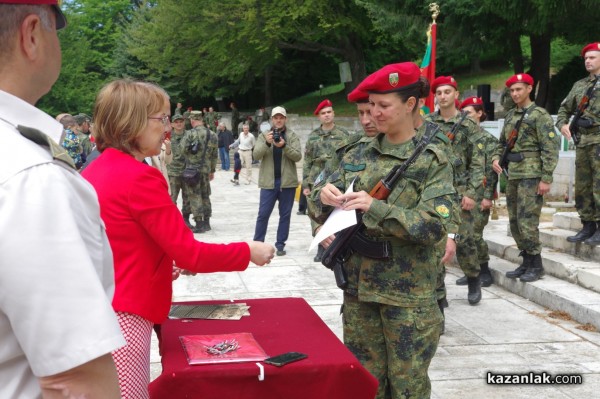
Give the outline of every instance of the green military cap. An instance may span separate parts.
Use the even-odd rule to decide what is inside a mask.
[[[76,121],[78,125],[82,125],[85,122],[91,122],[91,118],[87,115],[83,113],[81,113],[79,114],[74,116],[75,120]]]
[[[190,120],[203,120],[203,115],[201,111],[191,111],[189,116]]]
[[[177,113],[173,115],[171,119],[171,122],[175,122],[177,120],[183,120],[185,119],[183,115]]]

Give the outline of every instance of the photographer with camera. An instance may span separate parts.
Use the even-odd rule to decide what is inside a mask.
[[[212,208],[210,200],[211,189],[210,182],[214,177],[218,155],[218,143],[216,134],[204,125],[201,111],[192,111],[190,115],[192,129],[186,132],[180,144],[184,154],[185,160],[185,168],[183,172],[184,188],[185,195],[189,199],[191,211],[196,222],[194,233],[202,233],[211,230],[209,222],[212,212]]]
[[[272,130],[266,131],[259,135],[253,151],[254,159],[261,160],[259,174],[258,185],[261,189],[258,215],[255,229],[254,240],[264,242],[267,230],[268,222],[276,201],[279,201],[279,222],[276,243],[277,255],[282,256],[286,254],[284,248],[289,234],[290,220],[296,189],[299,183],[296,168],[296,164],[302,157],[300,141],[297,135],[290,129],[286,127],[287,116],[284,107],[277,106],[272,109]]]

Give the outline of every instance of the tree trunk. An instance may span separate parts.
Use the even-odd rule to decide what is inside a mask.
[[[349,35],[341,39],[341,47],[344,51],[344,59],[350,64],[350,68],[352,75],[352,82],[344,82],[346,96],[366,77],[366,69],[364,53],[360,40],[354,35]]]
[[[509,45],[511,57],[511,60],[513,64],[513,70],[515,74],[524,72],[524,65],[523,54],[520,41],[520,36],[517,32],[509,36]]]
[[[265,69],[264,78],[264,101],[263,106],[269,106],[273,105],[272,81],[272,67],[268,65]]]
[[[550,48],[552,33],[551,35],[549,27],[544,34],[538,35],[530,35],[531,55],[532,60],[531,69],[531,74],[534,79],[535,84],[533,92],[536,92],[535,99],[536,104],[547,109],[550,96],[550,64],[551,46]]]

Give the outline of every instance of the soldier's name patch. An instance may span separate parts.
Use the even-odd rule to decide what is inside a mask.
[[[345,163],[343,169],[344,167],[344,170],[352,172],[356,172],[364,170],[366,168],[366,164],[359,164],[357,165],[353,164]]]
[[[324,177],[324,171],[321,171],[321,172],[317,177],[314,182],[314,186],[316,186],[320,184],[323,181]]]
[[[452,207],[451,202],[442,198],[436,198],[434,201],[434,208],[437,213],[442,217],[446,219],[450,217],[450,210]]]

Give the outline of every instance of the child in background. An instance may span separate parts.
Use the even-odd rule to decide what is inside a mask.
[[[234,176],[232,180],[231,178],[231,182],[235,185],[239,185],[239,174],[241,170],[242,166],[240,157],[239,152],[236,151],[234,154]]]

